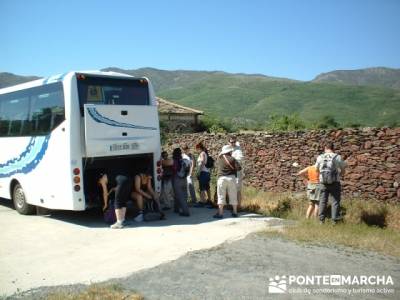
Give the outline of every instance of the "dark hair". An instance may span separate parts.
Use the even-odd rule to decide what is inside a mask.
[[[325,142],[324,144],[324,148],[331,150],[334,150],[334,143],[329,141],[330,142]]]
[[[185,150],[189,149],[189,146],[186,144],[185,143],[182,147],[183,150]]]
[[[182,156],[182,150],[179,148],[175,148],[173,151],[172,155],[173,159],[180,159]]]

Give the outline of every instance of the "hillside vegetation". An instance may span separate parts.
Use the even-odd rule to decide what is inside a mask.
[[[385,87],[389,88],[400,89],[400,69],[395,69],[381,67],[371,68],[357,70],[339,70],[320,74],[312,81],[317,82],[321,82],[341,84],[354,85],[364,85]]]
[[[162,97],[183,105],[203,110],[207,115],[245,125],[256,123],[263,124],[272,122],[271,116],[295,115],[299,118],[308,126],[316,124],[322,119],[329,115],[342,126],[360,125],[367,126],[391,126],[396,124],[400,110],[400,90],[382,87],[366,86],[353,86],[314,82],[304,82],[258,75],[231,74],[222,72],[179,71],[167,71],[145,68],[146,69],[131,70],[111,69],[117,71],[126,73],[136,76],[147,76],[152,80],[158,96]]]
[[[314,127],[322,122],[344,126],[391,126],[398,125],[398,116],[400,112],[400,89],[386,87],[382,82],[396,82],[397,70],[391,69],[387,72],[380,73],[380,80],[373,80],[373,76],[366,79],[367,75],[378,71],[357,70],[357,80],[350,75],[355,71],[341,71],[354,80],[330,80],[335,72],[323,74],[310,82],[305,82],[256,74],[251,75],[241,74],[233,74],[217,71],[213,72],[201,71],[168,71],[149,68],[145,68],[134,70],[126,70],[115,68],[106,68],[110,70],[125,73],[136,76],[146,76],[151,80],[158,96],[180,104],[202,110],[210,117],[230,123],[242,128],[261,128],[276,123],[294,122],[300,124],[297,128]],[[0,86],[10,85],[11,80],[4,75],[10,73],[0,73]],[[357,85],[349,85],[352,82],[357,82]],[[13,75],[16,79],[20,80],[19,76]],[[358,85],[363,82],[370,85]]]

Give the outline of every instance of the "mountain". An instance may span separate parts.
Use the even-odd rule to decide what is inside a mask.
[[[397,122],[400,111],[400,91],[383,87],[342,85],[319,82],[304,82],[281,78],[270,77],[263,75],[233,74],[222,72],[186,71],[169,71],[146,68],[134,70],[127,70],[112,68],[105,69],[129,74],[135,76],[146,76],[151,79],[155,88],[157,95],[180,104],[205,111],[207,115],[232,121],[254,121],[263,123],[269,120],[269,116],[274,114],[285,115],[296,113],[309,124],[313,123],[327,115],[333,116],[335,120],[342,124],[357,124],[371,126],[391,125]]]
[[[400,90],[391,88],[370,86],[335,84],[315,81],[305,82],[256,74],[249,75],[243,74],[234,74],[217,71],[213,72],[201,71],[170,71],[147,68],[128,70],[114,68],[105,69],[137,76],[146,76],[151,80],[158,96],[180,104],[204,111],[207,115],[232,122],[250,123],[255,122],[264,123],[270,120],[270,115],[289,115],[295,113],[309,125],[328,115],[333,117],[336,121],[344,125],[353,124],[359,124],[365,126],[386,126],[398,123],[398,116],[400,112]],[[0,85],[5,85],[0,80]],[[6,78],[7,83],[11,81]]]
[[[31,76],[21,76],[10,73],[4,72],[2,73],[0,73],[0,88],[4,88],[5,87],[14,85],[22,83],[29,81],[35,80],[40,78],[41,77]]]
[[[339,84],[354,85],[377,86],[398,89],[400,89],[400,69],[396,69],[381,67],[374,67],[376,68],[371,68],[356,70],[339,70],[321,74],[316,77],[313,81],[314,82],[335,83]]]

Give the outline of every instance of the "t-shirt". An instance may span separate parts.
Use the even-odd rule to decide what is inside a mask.
[[[307,172],[308,178],[309,183],[319,183],[319,176],[318,169],[314,166],[310,166],[307,168]]]
[[[217,161],[218,173],[217,171],[218,176],[227,176],[234,175],[236,176],[237,171],[241,171],[241,167],[237,160],[232,157],[233,156],[226,155],[222,155],[218,157]],[[224,157],[229,161],[230,165],[225,161]],[[231,165],[234,169],[233,169],[229,166]]]

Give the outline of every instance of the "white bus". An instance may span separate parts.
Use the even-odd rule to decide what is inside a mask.
[[[139,78],[113,72],[89,71],[91,72],[72,72],[5,88],[0,90],[0,197],[13,200],[16,210],[22,214],[30,214],[36,212],[36,206],[48,208],[81,211],[91,206],[96,188],[96,176],[101,172],[108,171],[116,173],[120,172],[133,176],[138,173],[147,171],[153,173],[153,182],[156,192],[160,192],[160,136],[157,106],[153,89],[147,78]]]

